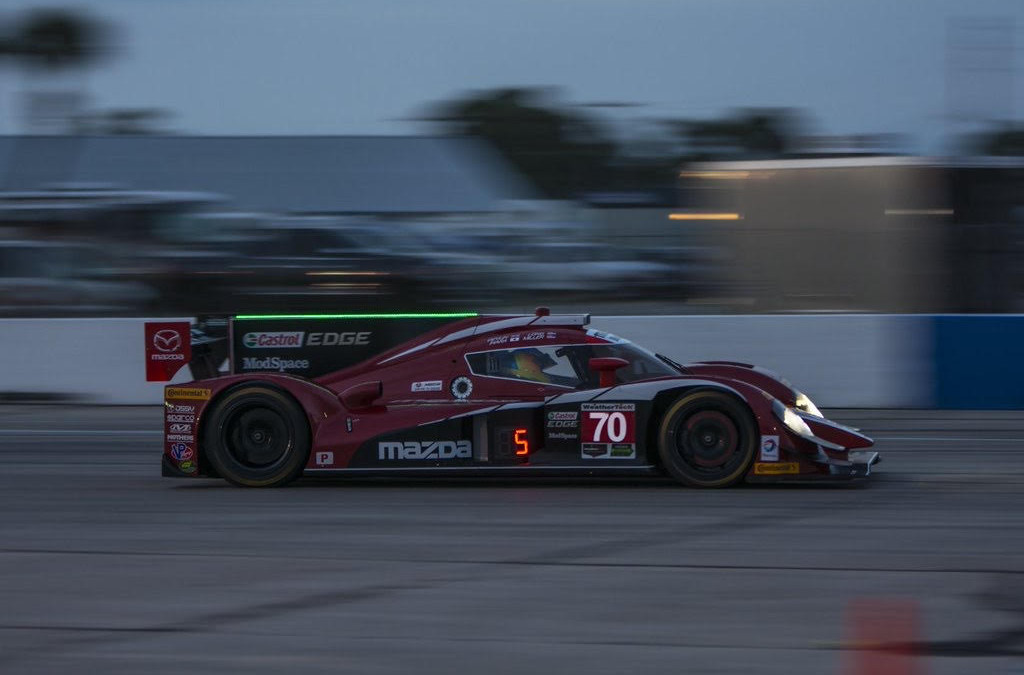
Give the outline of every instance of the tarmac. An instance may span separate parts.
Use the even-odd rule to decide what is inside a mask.
[[[218,480],[177,480],[159,477],[161,408],[7,404],[0,413],[0,673],[210,673],[669,673],[863,673],[1024,674],[1024,412],[840,410],[825,413],[872,435],[884,460],[863,486],[745,486],[723,490],[687,489],[666,481],[305,481],[281,490],[238,489]]]

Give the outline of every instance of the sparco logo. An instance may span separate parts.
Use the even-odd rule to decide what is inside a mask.
[[[304,370],[309,368],[310,362],[304,359],[286,359],[278,357],[267,357],[263,358],[247,357],[243,357],[243,370],[273,370],[277,371],[294,370]]]
[[[254,332],[246,333],[243,337],[243,345],[247,348],[271,348],[294,347],[301,347],[305,333],[302,331],[293,331],[291,332]]]
[[[383,460],[414,460],[472,458],[472,443],[467,440],[453,441],[417,442],[412,441],[404,442],[379,442],[378,447],[378,459]]]

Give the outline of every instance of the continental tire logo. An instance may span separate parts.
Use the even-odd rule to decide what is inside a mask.
[[[207,400],[211,397],[211,390],[207,388],[192,388],[170,387],[165,390],[165,399]]]
[[[774,463],[765,463],[759,462],[754,464],[754,475],[772,475],[795,474],[800,473],[800,469],[799,464],[795,462]]]

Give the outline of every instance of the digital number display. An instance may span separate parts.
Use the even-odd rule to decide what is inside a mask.
[[[497,457],[516,457],[524,459],[529,455],[530,449],[530,442],[528,429],[523,427],[496,428],[496,440],[495,449]]]

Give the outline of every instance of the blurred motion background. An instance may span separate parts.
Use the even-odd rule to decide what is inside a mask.
[[[1024,312],[1024,123],[1020,120],[1022,4],[1003,0],[961,3],[533,0],[505,5],[452,0],[433,2],[198,2],[97,0],[56,5],[14,1],[0,9],[0,315],[42,316],[458,309],[517,312],[541,304],[606,313],[652,314],[798,312],[989,313]]]

